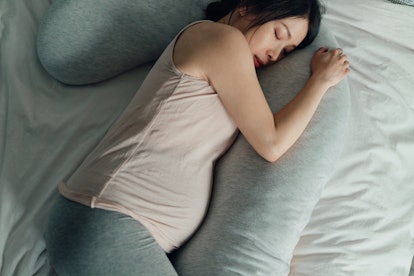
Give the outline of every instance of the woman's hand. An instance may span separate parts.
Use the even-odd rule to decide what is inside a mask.
[[[347,60],[347,56],[343,54],[343,50],[339,48],[331,50],[325,47],[323,47],[316,51],[312,59],[311,67],[312,69],[312,78],[316,79],[318,82],[322,82],[323,85],[327,85],[328,88],[333,86],[340,82],[349,72],[349,63]]]

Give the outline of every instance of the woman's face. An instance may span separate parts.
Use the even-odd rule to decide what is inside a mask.
[[[296,17],[289,17],[283,19],[270,21],[262,25],[253,27],[244,32],[244,34],[247,40],[253,56],[254,63],[256,68],[263,66],[272,64],[281,59],[296,48],[303,40],[306,36],[308,31],[308,19]]]

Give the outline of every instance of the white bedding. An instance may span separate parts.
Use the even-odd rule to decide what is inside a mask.
[[[291,271],[291,275],[407,275],[413,254],[414,214],[414,81],[414,8],[406,6],[392,4],[386,1],[370,0],[360,1],[356,0],[340,1],[327,1],[326,20],[332,28],[339,43],[349,57],[352,68],[349,78],[351,89],[351,121],[346,147],[335,173],[327,185],[307,227],[296,249]]]
[[[351,90],[351,117],[346,146],[334,175],[328,184],[296,249],[291,268],[291,275],[408,275],[414,250],[414,119],[414,7],[398,5],[385,0],[328,0],[326,4],[326,22],[349,57],[352,69],[349,79]],[[52,79],[43,71],[36,57],[35,38],[39,20],[51,1],[1,0],[0,5],[0,253],[0,275],[50,275],[42,234],[44,229],[48,210],[56,194],[56,184],[70,174],[126,105],[136,90],[149,67],[133,71],[105,83],[82,87],[71,87],[62,85]]]
[[[291,275],[407,275],[413,253],[414,213],[414,70],[414,8],[376,0],[328,1],[326,18],[333,30],[338,42],[348,55],[353,70],[349,77],[351,89],[352,107],[352,116],[347,145],[334,175],[328,184],[297,247],[292,264]]]

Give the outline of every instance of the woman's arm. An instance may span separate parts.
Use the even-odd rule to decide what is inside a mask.
[[[177,43],[174,55],[174,60],[177,66],[185,73],[207,79],[216,90],[224,106],[242,133],[255,150],[265,159],[271,162],[275,161],[290,148],[303,132],[313,115],[327,89],[344,78],[347,72],[343,65],[345,59],[341,59],[326,49],[320,49],[315,55],[312,63],[313,73],[309,81],[296,97],[281,110],[275,114],[272,113],[258,81],[251,52],[244,36],[238,30],[222,24],[214,23],[203,23],[194,26],[185,32]]]
[[[320,48],[315,54],[312,60],[312,75],[300,92],[283,108],[274,115],[276,129],[279,130],[279,137],[280,143],[284,142],[285,144],[280,147],[288,150],[303,132],[316,110],[324,94],[330,87],[335,85],[345,77],[349,72],[349,66],[345,55],[341,55],[341,50],[337,50],[330,51],[326,48]]]

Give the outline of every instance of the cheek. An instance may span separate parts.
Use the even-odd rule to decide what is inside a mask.
[[[265,37],[265,33],[263,31],[261,27],[253,27],[253,28],[248,30],[245,34],[245,36],[249,44],[255,45],[256,48],[258,44],[259,45],[262,44],[263,41]]]
[[[256,40],[254,36],[255,35],[250,34],[246,36],[246,39],[249,47],[252,53],[253,53],[257,52],[258,48],[259,45],[258,45]]]
[[[275,43],[274,38],[274,37],[267,34],[263,32],[260,29],[255,32],[251,33],[250,34],[248,41],[250,48],[255,51],[263,51],[267,49],[271,45]]]
[[[253,31],[250,30],[248,31],[244,34],[247,41],[249,45],[253,43],[255,34]]]

